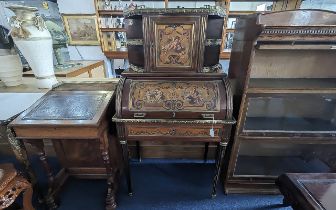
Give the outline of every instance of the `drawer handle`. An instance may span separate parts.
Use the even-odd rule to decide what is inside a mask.
[[[144,118],[146,115],[146,113],[134,113],[134,118]]]
[[[214,120],[214,114],[201,114],[204,119],[210,119]]]

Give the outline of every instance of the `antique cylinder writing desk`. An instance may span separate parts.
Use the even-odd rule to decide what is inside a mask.
[[[125,12],[128,40],[128,49],[130,66],[129,71],[123,73],[116,92],[116,114],[113,119],[117,124],[117,130],[124,157],[129,194],[133,192],[131,182],[127,141],[137,141],[156,140],[203,142],[217,142],[219,146],[219,151],[213,189],[213,196],[216,196],[216,187],[225,149],[229,139],[232,123],[232,100],[229,82],[221,71],[221,67],[218,63],[222,31],[225,14],[223,9],[138,9]]]
[[[279,193],[274,180],[283,173],[333,173],[336,169],[336,73],[335,45],[336,35],[336,13],[318,10],[297,10],[247,16],[238,21],[232,50],[229,76],[235,76],[240,80],[238,84],[243,91],[242,101],[225,184],[226,192],[240,193],[244,192],[271,193]]]

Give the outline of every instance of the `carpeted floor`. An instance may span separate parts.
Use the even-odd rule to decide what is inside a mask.
[[[288,210],[292,208],[282,206],[282,196],[234,194],[224,195],[221,184],[218,188],[217,198],[212,199],[210,195],[214,170],[214,164],[209,163],[176,161],[174,160],[167,161],[147,160],[141,163],[133,162],[131,166],[134,191],[134,195],[130,198],[127,193],[125,181],[122,177],[117,199],[120,210],[202,210],[206,209],[223,210]],[[65,184],[61,194],[61,201],[59,210],[95,210],[104,209],[104,202],[106,190],[106,182],[103,180],[82,180],[71,178]],[[41,175],[41,169],[37,164],[37,159],[33,159],[33,164],[39,175]],[[0,162],[13,161],[13,159],[0,158]],[[55,160],[51,160],[51,164],[57,168],[57,164]],[[43,176],[39,178],[45,180]]]

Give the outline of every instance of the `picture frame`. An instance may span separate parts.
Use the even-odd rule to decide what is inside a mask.
[[[100,43],[98,29],[97,19],[95,14],[62,14],[62,18],[64,23],[65,29],[69,39],[69,45],[100,45]]]

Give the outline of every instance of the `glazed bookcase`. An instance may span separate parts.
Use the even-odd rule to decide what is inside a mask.
[[[277,11],[290,10],[296,9],[300,8],[301,0],[241,0],[223,0],[215,2],[220,5],[224,8],[226,8],[227,17],[225,22],[225,26],[223,30],[220,58],[226,60],[230,59],[232,47],[233,39],[235,32],[235,26],[239,18],[248,15],[256,13]]]
[[[243,89],[243,93],[237,126],[231,152],[230,159],[225,181],[225,190],[229,193],[255,192],[260,193],[278,193],[274,180],[283,173],[327,173],[336,171],[336,74],[334,70],[335,62],[336,13],[314,10],[289,11],[247,16],[239,21],[237,25],[238,30],[233,45],[233,55],[231,59],[230,74],[242,79],[236,84]]]

